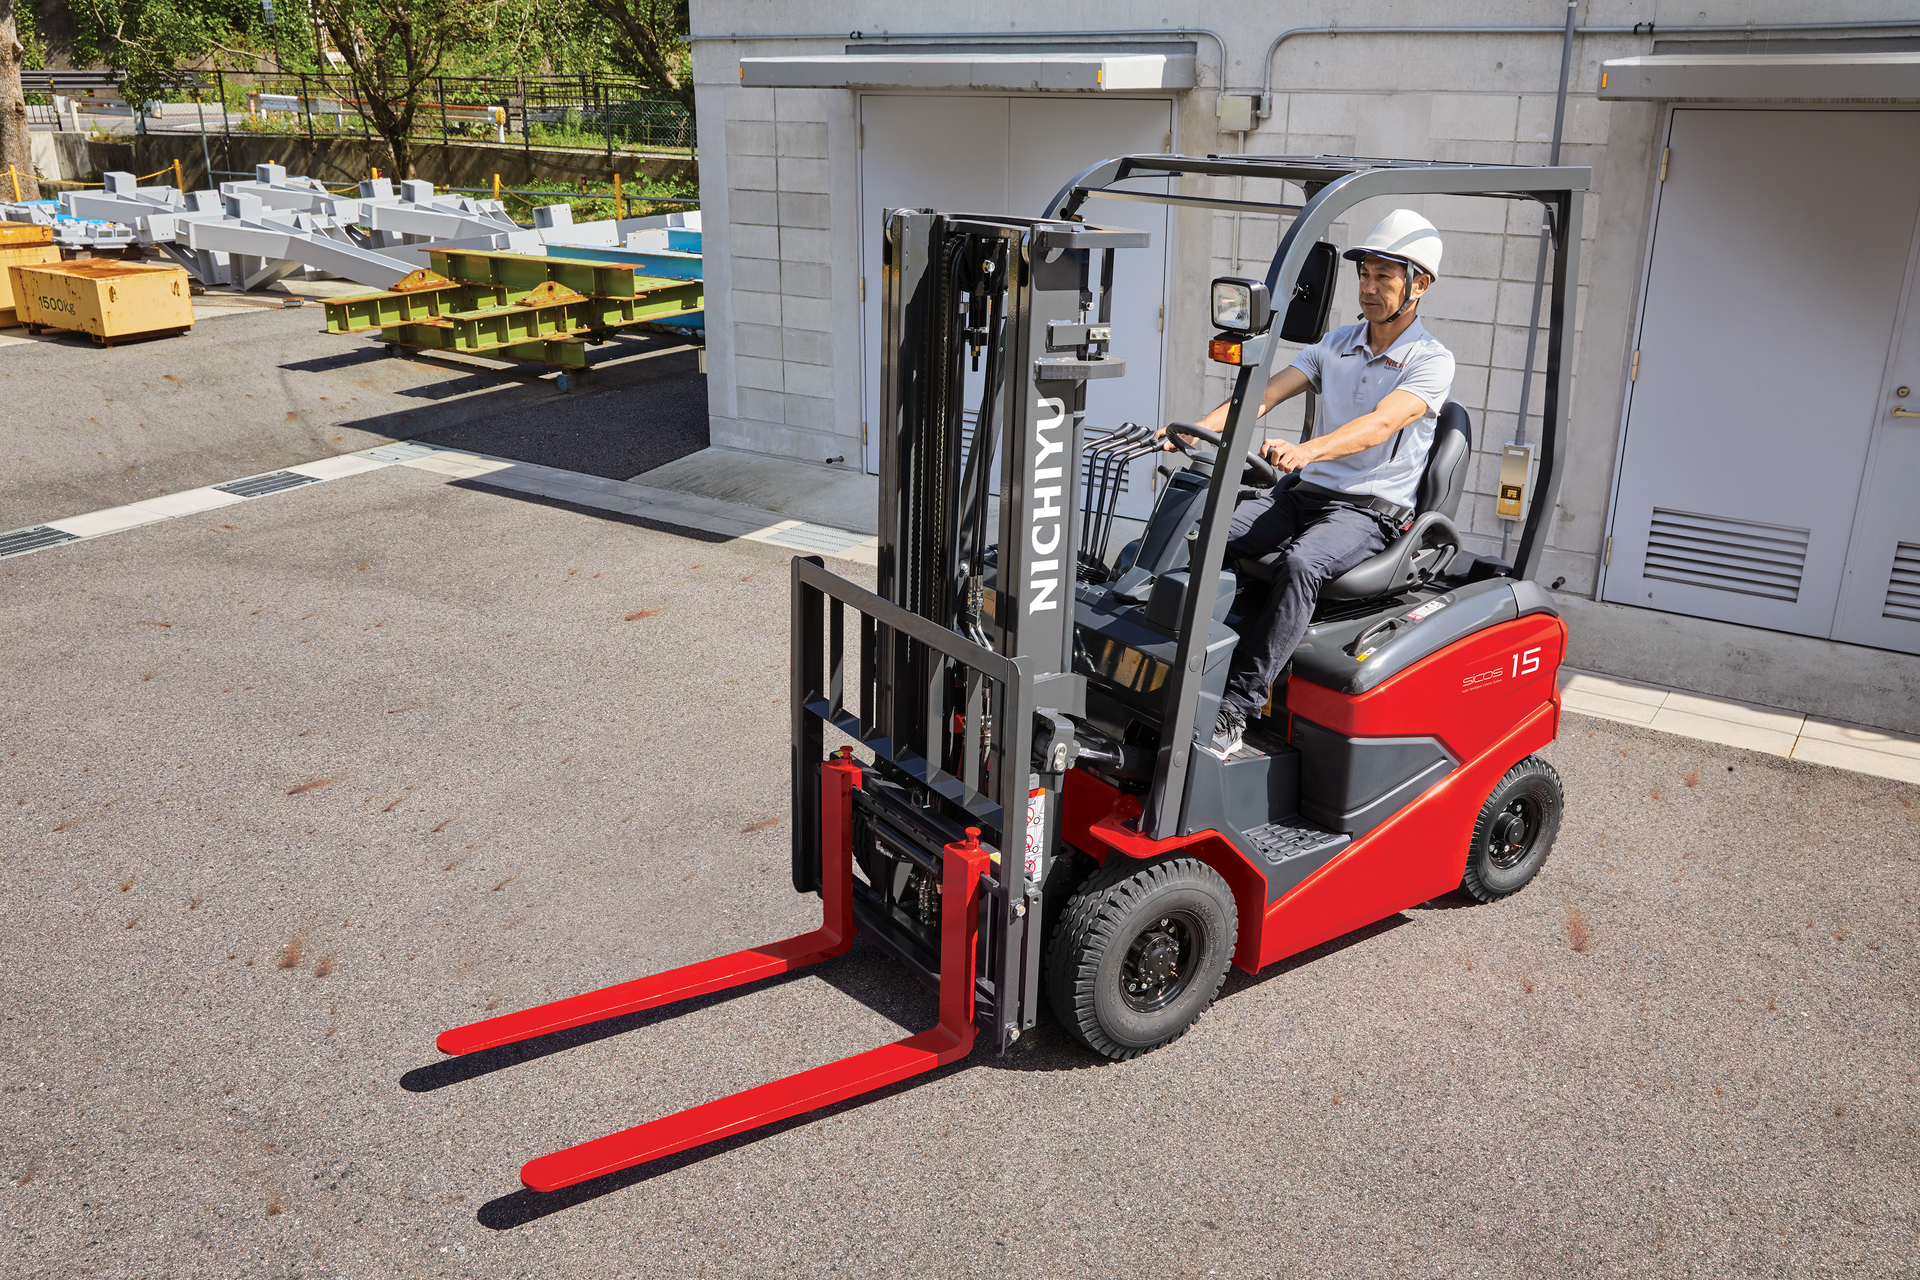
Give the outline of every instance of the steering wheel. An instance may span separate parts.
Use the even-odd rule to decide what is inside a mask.
[[[1183,455],[1211,466],[1218,454],[1210,456],[1196,453],[1183,437],[1191,437],[1195,440],[1213,445],[1217,450],[1225,445],[1220,433],[1189,423],[1169,423],[1165,429],[1165,436]],[[1246,469],[1241,482],[1264,488],[1277,485],[1282,477],[1280,472],[1263,456],[1257,453],[1247,456]]]

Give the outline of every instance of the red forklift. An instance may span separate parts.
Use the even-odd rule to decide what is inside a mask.
[[[1588,170],[1309,157],[1136,155],[1107,160],[1072,179],[1037,218],[894,209],[885,217],[879,563],[873,592],[802,556],[791,562],[792,879],[824,904],[821,928],[794,938],[461,1027],[438,1037],[443,1052],[468,1054],[775,976],[846,952],[857,931],[938,993],[938,1024],[912,1037],[529,1161],[521,1177],[535,1191],[553,1191],[842,1101],[965,1057],[983,1042],[1002,1054],[1036,1026],[1043,1005],[1090,1052],[1123,1060],[1181,1037],[1213,1002],[1230,964],[1250,973],[1455,889],[1487,903],[1524,888],[1547,858],[1563,809],[1559,778],[1535,753],[1555,739],[1566,628],[1539,576],[1565,452],[1569,338]],[[1259,397],[1286,344],[1317,342],[1326,329],[1340,253],[1323,235],[1361,200],[1444,195],[1539,205],[1553,246],[1539,475],[1512,564],[1465,552],[1454,521],[1471,458],[1471,422],[1457,403],[1442,411],[1412,517],[1387,548],[1328,584],[1283,680],[1230,757],[1209,744],[1241,620],[1257,617],[1276,557],[1227,564],[1228,523],[1238,502],[1291,480],[1255,454]],[[1215,279],[1211,358],[1238,368],[1224,433],[1175,422],[1163,434],[1178,447],[1140,535],[1113,549],[1116,499],[1130,464],[1161,449],[1161,435],[1129,423],[1102,430],[1085,422],[1087,382],[1126,372],[1112,348],[1115,254],[1147,244],[1145,233],[1086,223],[1078,211],[1092,197],[1277,213],[1290,220],[1264,279]],[[1253,178],[1301,190],[1299,205],[1179,193],[1181,179]]]

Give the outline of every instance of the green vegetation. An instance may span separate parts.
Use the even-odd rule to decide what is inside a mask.
[[[365,124],[388,144],[397,176],[409,174],[414,140],[440,134],[434,84],[440,77],[590,75],[627,77],[652,96],[676,100],[692,112],[687,0],[273,0],[271,10],[259,0],[40,0],[43,20],[65,10],[74,34],[70,53],[75,66],[102,66],[125,73],[128,100],[192,101],[194,77],[215,70],[345,82]],[[531,141],[548,132],[551,145],[605,145],[606,133],[595,121],[544,120],[534,112]],[[361,126],[324,118],[298,121],[298,131],[358,132]],[[48,51],[29,21],[24,41],[43,62]],[[636,104],[608,104],[612,132],[634,134],[613,110]],[[250,127],[278,133],[282,125],[269,120]]]
[[[510,215],[519,221],[530,221],[532,208],[564,203],[570,205],[575,223],[614,218],[615,214],[612,183],[582,183],[575,194],[522,196],[503,191],[502,198]],[[699,197],[697,184],[689,180],[671,180],[660,182],[622,181],[622,217],[631,218],[683,211],[695,207],[682,201]],[[550,184],[534,183],[529,187],[550,192],[557,189]],[[676,197],[672,202],[656,202],[648,197]]]

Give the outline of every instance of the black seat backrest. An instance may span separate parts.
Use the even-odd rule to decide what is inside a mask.
[[[1471,460],[1471,426],[1468,413],[1457,401],[1448,400],[1439,413],[1426,467],[1416,491],[1416,513],[1438,511],[1451,519],[1456,516]]]

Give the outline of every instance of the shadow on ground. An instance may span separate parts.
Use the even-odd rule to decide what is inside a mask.
[[[454,354],[422,353],[404,358],[458,375],[395,393],[427,403],[340,424],[357,430],[623,481],[708,446],[707,378],[698,372],[698,349],[672,337],[620,334],[595,349],[579,390],[559,393],[545,369],[480,367]],[[358,361],[390,359],[379,346],[305,363],[337,369]]]

